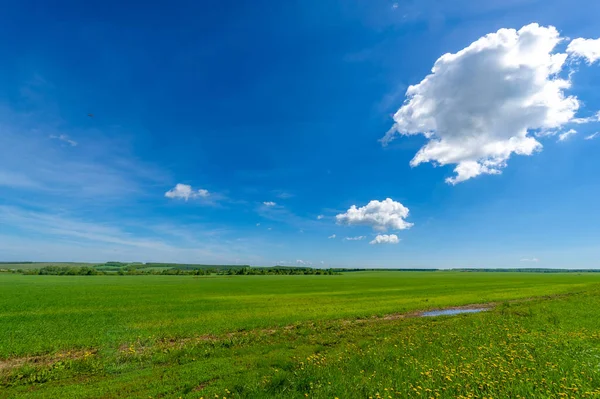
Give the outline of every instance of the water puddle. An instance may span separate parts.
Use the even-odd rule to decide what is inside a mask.
[[[424,312],[419,315],[422,317],[426,317],[441,316],[448,315],[448,316],[461,314],[466,313],[476,313],[489,310],[487,308],[471,308],[467,309],[456,309],[436,310],[432,311]]]

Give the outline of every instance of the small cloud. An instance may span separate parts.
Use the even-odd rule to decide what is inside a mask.
[[[366,236],[358,236],[354,237],[347,237],[343,240],[351,241],[355,241],[362,240],[366,238]]]
[[[190,185],[182,184],[178,183],[174,188],[170,190],[165,193],[165,197],[173,199],[184,199],[186,202],[190,199],[201,198],[206,198],[210,196],[209,190],[203,189],[193,190]]]
[[[560,142],[563,141],[567,140],[570,136],[577,134],[577,131],[573,129],[571,129],[559,135],[558,141]]]
[[[312,265],[312,262],[308,261],[306,261],[298,259],[297,261],[296,259],[296,264],[301,265]]]
[[[392,9],[397,9],[399,6],[399,4],[397,3],[393,3],[392,5]]]
[[[268,207],[273,207],[277,205],[275,202],[270,201],[267,201],[263,202],[264,205]]]
[[[305,230],[301,229],[300,228],[299,233],[304,233],[304,231]]]
[[[575,118],[570,122],[577,124],[584,124],[592,122],[599,122],[600,120],[600,110],[593,115],[594,116],[579,118]]]
[[[587,63],[591,64],[600,59],[600,39],[591,39],[577,38],[570,42],[567,48],[567,53],[573,57],[586,59]]]
[[[522,262],[535,262],[535,263],[539,262],[539,259],[537,258],[523,258],[519,260]]]
[[[358,207],[354,204],[344,213],[336,215],[337,224],[348,225],[365,225],[370,226],[374,229],[380,231],[385,231],[386,229],[401,230],[408,229],[414,225],[405,220],[409,214],[409,209],[400,203],[389,198],[382,201],[373,200],[363,207]]]
[[[259,225],[260,227],[260,223],[256,223],[257,228]]]
[[[384,234],[382,235],[377,235],[369,244],[373,245],[382,244],[396,244],[400,241],[397,235],[393,234],[388,235]]]
[[[332,234],[332,235],[327,238],[329,239],[335,239],[336,238],[336,234]]]
[[[317,218],[317,220],[320,220],[324,218],[324,215],[318,215]]]
[[[270,231],[273,229],[270,227],[266,229],[269,231]]]
[[[600,132],[596,132],[596,133],[589,135],[585,137],[585,140],[591,140],[595,138],[600,135]]]
[[[78,145],[79,144],[75,141],[70,139],[69,138],[68,136],[64,134],[59,134],[61,135],[50,135],[49,138],[56,140],[58,140],[68,144],[69,145],[73,147]]]
[[[324,266],[325,262],[321,260],[320,262],[322,266],[323,264]]]

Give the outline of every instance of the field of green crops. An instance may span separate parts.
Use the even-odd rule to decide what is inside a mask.
[[[407,397],[430,398],[600,398],[600,274],[473,273],[445,272],[361,272],[329,276],[30,276],[0,273],[0,398],[99,398],[116,397],[139,398],[402,398]],[[493,309],[481,313],[429,318],[414,317],[415,311],[494,302]]]

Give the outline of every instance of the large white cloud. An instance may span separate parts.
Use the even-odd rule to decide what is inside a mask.
[[[396,244],[400,241],[397,235],[393,234],[388,235],[384,234],[382,235],[377,235],[369,244],[373,245],[380,244]]]
[[[373,200],[369,202],[366,206],[360,207],[353,205],[344,213],[336,215],[336,220],[338,224],[349,225],[363,225],[370,226],[376,230],[383,231],[388,229],[399,230],[408,229],[414,225],[404,220],[409,214],[409,209],[400,203],[389,198],[383,201]]]
[[[600,39],[589,39],[577,38],[570,42],[567,48],[567,53],[575,57],[584,58],[591,64],[600,59]]]
[[[205,198],[210,196],[210,193],[206,189],[193,190],[190,185],[182,184],[178,183],[174,188],[170,190],[165,193],[165,197],[175,199],[182,199],[186,200],[197,198]]]
[[[406,93],[407,99],[394,116],[394,125],[381,140],[384,146],[400,135],[412,135],[423,134],[428,140],[411,161],[412,167],[429,161],[437,165],[454,164],[456,176],[445,179],[448,183],[455,184],[482,174],[499,174],[512,154],[531,155],[543,147],[530,133],[537,132],[540,137],[546,132],[559,130],[574,119],[581,102],[575,97],[564,93],[571,85],[569,80],[560,76],[569,54],[553,51],[562,38],[556,28],[530,24],[518,30],[503,29],[480,38],[457,53],[443,55],[436,61],[431,73],[418,84],[409,87]]]

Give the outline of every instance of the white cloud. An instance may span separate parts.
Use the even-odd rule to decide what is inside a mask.
[[[559,141],[563,141],[567,140],[570,136],[577,134],[577,131],[573,129],[572,129],[560,134],[558,140]]]
[[[309,266],[312,265],[312,262],[308,261],[306,261],[298,259],[297,261],[296,259],[296,264],[301,265],[305,265]]]
[[[578,97],[566,95],[564,91],[571,87],[571,81],[559,77],[568,55],[554,52],[555,47],[562,39],[556,28],[531,24],[519,29],[503,29],[480,38],[455,54],[447,53],[436,61],[431,73],[419,83],[409,87],[406,93],[407,99],[394,116],[394,125],[380,141],[386,145],[400,135],[424,135],[428,140],[411,161],[411,167],[428,162],[438,165],[455,165],[455,176],[445,179],[448,184],[455,184],[483,174],[500,174],[512,154],[531,155],[543,147],[529,132],[535,131],[542,132],[559,129],[572,121],[580,105]]]
[[[320,220],[324,218],[324,215],[318,215],[317,218],[317,220]]]
[[[600,135],[600,132],[596,132],[596,133],[589,135],[585,137],[585,140],[591,140],[595,138],[599,135]]]
[[[175,199],[183,199],[187,202],[189,199],[200,198],[205,198],[210,196],[208,190],[203,189],[193,190],[190,185],[182,184],[178,183],[174,188],[170,190],[165,193],[165,197]]]
[[[276,206],[276,203],[271,201],[267,201],[263,202],[264,205],[268,207],[271,207]]]
[[[260,227],[260,223],[256,223],[257,228],[259,225]]]
[[[524,258],[519,261],[523,262],[539,262],[539,259],[537,258]]]
[[[268,227],[267,230],[270,231],[272,230],[272,227]]]
[[[408,217],[409,209],[398,202],[388,198],[383,201],[372,200],[365,206],[358,208],[353,204],[345,213],[336,215],[336,220],[338,224],[349,225],[367,225],[378,231],[384,231],[388,229],[399,230],[407,229],[413,226],[413,223],[406,222],[404,219]]]
[[[599,122],[600,120],[600,110],[593,115],[589,117],[577,118],[572,119],[571,122],[577,124],[584,124],[592,122]]]
[[[366,236],[356,236],[354,237],[348,237],[344,238],[344,240],[351,241],[355,241],[362,240],[366,238]]]
[[[336,234],[332,234],[332,235],[327,238],[329,239],[335,239],[336,238]]]
[[[71,139],[66,135],[65,134],[62,134],[58,135],[50,135],[49,138],[61,141],[66,143],[73,147],[78,145],[79,144],[75,141]]]
[[[392,234],[388,235],[384,234],[382,235],[377,235],[371,242],[370,240],[370,244],[374,245],[377,244],[396,244],[400,241],[396,234]]]
[[[570,42],[566,50],[571,56],[579,58],[585,58],[589,64],[591,64],[600,59],[600,39],[589,39],[577,38]]]

